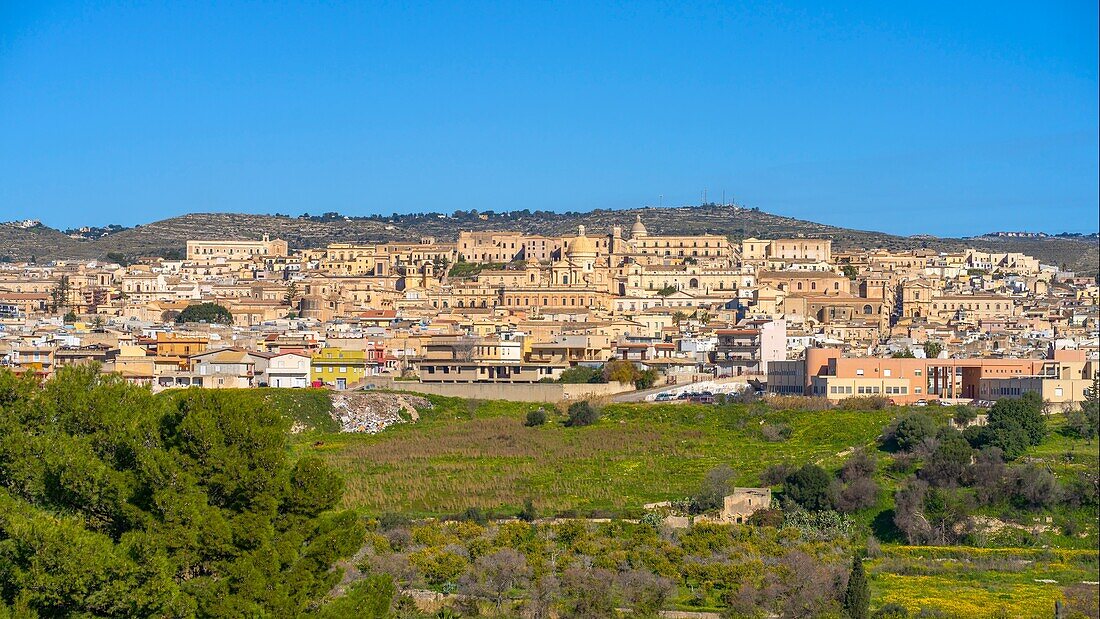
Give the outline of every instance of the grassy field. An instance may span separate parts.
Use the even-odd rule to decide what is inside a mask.
[[[347,480],[346,505],[368,513],[401,512],[416,516],[455,513],[469,507],[515,510],[529,497],[542,512],[607,510],[617,513],[639,513],[644,503],[686,496],[696,490],[706,471],[723,462],[733,467],[741,485],[758,485],[758,475],[768,464],[814,460],[827,465],[840,462],[840,454],[854,445],[870,444],[893,415],[887,411],[771,412],[754,414],[745,406],[613,404],[605,407],[599,424],[584,428],[565,428],[553,410],[550,423],[540,427],[523,427],[526,412],[539,406],[520,403],[432,398],[436,409],[423,414],[420,423],[393,427],[379,435],[302,435],[297,449],[318,454],[345,473]],[[768,443],[759,431],[763,423],[790,425],[791,437],[784,442]]]
[[[1062,597],[1061,587],[1097,579],[1097,553],[1093,550],[1068,550],[1001,548],[883,546],[883,557],[872,560],[869,566],[872,588],[872,608],[889,603],[899,604],[915,612],[923,608],[936,608],[950,615],[962,617],[983,617],[1044,618],[1053,616],[1055,601]]]

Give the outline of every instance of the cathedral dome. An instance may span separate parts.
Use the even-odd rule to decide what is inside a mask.
[[[578,234],[569,244],[568,252],[570,256],[583,255],[595,255],[597,252],[596,242],[585,235],[585,227],[581,224],[578,228]]]
[[[637,238],[647,236],[648,233],[646,228],[642,222],[639,215],[636,216],[636,220],[631,228],[631,238]]]

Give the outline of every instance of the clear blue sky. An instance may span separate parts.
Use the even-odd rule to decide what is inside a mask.
[[[969,234],[1004,229],[1096,231],[1098,224],[1098,2],[839,2],[828,3],[366,2],[82,2],[0,1],[0,220],[38,218],[53,226],[146,222],[187,212],[216,211],[355,214],[519,208],[565,210],[698,203],[703,192],[782,214],[853,227],[901,233]]]

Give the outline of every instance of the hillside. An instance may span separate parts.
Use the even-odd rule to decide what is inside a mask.
[[[437,570],[422,559],[463,547],[513,547],[528,553],[530,547],[509,533],[515,525],[529,538],[541,534],[553,539],[565,526],[556,518],[641,518],[643,503],[691,496],[719,465],[731,466],[734,486],[760,486],[774,465],[815,463],[841,476],[855,449],[867,448],[870,475],[881,491],[861,508],[851,511],[851,534],[834,537],[818,557],[827,566],[840,548],[866,548],[873,609],[894,605],[909,609],[910,616],[955,617],[993,616],[1046,617],[1056,601],[1094,580],[1097,524],[1093,499],[1083,499],[1098,462],[1094,448],[1068,431],[1064,416],[1051,416],[1045,437],[1020,458],[993,469],[986,491],[971,473],[959,474],[970,486],[935,480],[920,516],[952,522],[942,534],[932,529],[921,546],[896,526],[898,490],[912,486],[916,469],[931,469],[947,450],[902,452],[878,438],[894,419],[912,411],[893,407],[881,410],[790,410],[763,405],[609,404],[593,427],[567,428],[556,410],[544,426],[525,427],[526,413],[538,404],[429,397],[435,407],[414,424],[397,425],[377,435],[309,433],[294,438],[296,455],[316,455],[344,474],[347,484],[342,506],[393,523],[450,514],[489,513],[507,517],[528,510],[545,518],[534,529],[522,524],[427,523],[411,526],[412,537],[424,546],[390,548],[383,540],[408,538],[391,532],[373,539],[384,555],[365,560],[374,569],[392,569],[399,554],[424,568],[430,586]],[[741,529],[724,538],[720,531],[703,527],[657,539],[643,516],[641,525],[589,523],[582,548],[597,566],[613,567],[633,561],[660,571],[681,585],[669,602],[676,609],[724,612],[743,599],[722,589],[758,570],[757,557],[799,542],[789,529],[777,539],[769,528]],[[1019,493],[1031,474],[1041,476],[1051,471],[1049,497],[1033,496],[1028,504]],[[927,410],[942,444],[952,439],[940,429],[955,410]],[[770,426],[789,430],[779,439],[764,431]],[[722,571],[706,567],[713,559],[721,551]],[[987,529],[964,524],[972,514]],[[937,512],[939,499],[951,508]],[[787,492],[783,481],[772,490]],[[566,557],[572,548],[557,549]]]
[[[1017,251],[1032,255],[1049,264],[1064,264],[1081,273],[1097,273],[1100,257],[1095,238],[1064,238],[978,237],[972,238],[902,237],[878,232],[847,229],[737,207],[709,205],[697,206],[557,213],[525,210],[502,213],[457,212],[452,215],[429,213],[364,218],[320,217],[307,218],[267,215],[231,214],[191,214],[137,226],[94,240],[77,240],[44,226],[25,229],[0,224],[0,257],[17,260],[102,259],[111,251],[133,258],[152,255],[169,256],[182,254],[187,238],[256,238],[265,233],[288,240],[293,248],[317,247],[334,242],[372,242],[413,239],[428,236],[452,241],[459,230],[519,230],[527,233],[558,234],[573,232],[580,223],[599,233],[618,223],[627,228],[639,214],[652,234],[723,234],[732,238],[796,236],[833,238],[836,249],[880,247],[890,249],[930,248],[941,251],[952,251],[969,246],[998,251]]]

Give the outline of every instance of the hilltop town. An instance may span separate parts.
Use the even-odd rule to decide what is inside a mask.
[[[155,390],[176,387],[328,387],[341,390],[378,386],[464,396],[492,385],[497,398],[541,400],[615,394],[642,387],[651,399],[670,386],[731,384],[773,394],[818,396],[837,401],[856,396],[882,396],[898,404],[926,404],[938,401],[985,403],[1030,392],[1060,406],[1082,401],[1097,372],[1097,281],[1021,253],[966,249],[948,252],[929,249],[836,249],[828,238],[731,238],[723,234],[651,234],[640,213],[630,219],[553,236],[504,230],[459,230],[453,242],[431,237],[376,243],[341,243],[299,247],[255,229],[253,239],[193,238],[181,257],[0,263],[0,361],[15,370],[49,376],[65,365],[91,362]],[[607,381],[586,371],[603,367],[620,360],[634,367]]]

